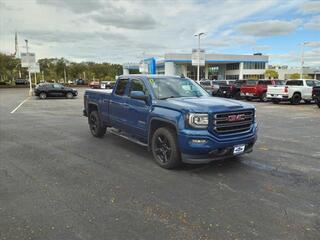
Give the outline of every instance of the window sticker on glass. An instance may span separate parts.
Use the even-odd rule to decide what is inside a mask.
[[[149,81],[153,86],[155,83],[154,79],[150,78]]]

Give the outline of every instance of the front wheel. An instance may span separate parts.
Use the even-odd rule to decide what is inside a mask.
[[[66,95],[66,98],[71,99],[73,98],[73,94],[70,92],[69,91]]]
[[[152,137],[152,141],[151,143],[153,156],[157,164],[162,167],[168,169],[172,169],[178,167],[181,163],[181,157],[179,149],[177,143],[177,138],[175,133],[172,129],[164,127],[160,128],[158,128],[154,133]]]
[[[39,98],[42,99],[46,99],[47,98],[47,94],[44,92],[42,92],[39,94]]]
[[[89,116],[89,124],[90,130],[93,136],[96,137],[100,138],[103,137],[106,131],[106,127],[104,127],[100,119],[99,115],[97,111],[92,111]]]

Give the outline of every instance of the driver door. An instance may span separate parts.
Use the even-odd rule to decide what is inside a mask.
[[[130,82],[129,94],[127,103],[128,105],[128,121],[130,132],[130,133],[136,137],[148,138],[147,137],[148,128],[147,126],[148,118],[148,114],[151,106],[150,105],[150,96],[149,92],[144,83],[141,79],[131,79]],[[133,91],[141,91],[145,93],[148,97],[148,100],[142,100],[134,99],[130,98],[130,92]]]

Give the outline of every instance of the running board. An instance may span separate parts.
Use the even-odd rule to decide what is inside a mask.
[[[112,134],[123,138],[132,142],[140,145],[146,147],[148,147],[148,144],[142,142],[132,137],[128,136],[124,134],[120,131],[118,129],[112,128],[108,128],[107,131],[108,132]]]

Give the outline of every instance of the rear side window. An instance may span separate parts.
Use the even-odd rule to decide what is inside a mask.
[[[289,80],[291,81],[287,81],[286,84],[286,85],[293,86],[303,86],[303,81],[297,80]]]
[[[125,93],[126,87],[128,83],[128,79],[119,79],[119,81],[116,88],[115,93],[117,95],[121,96],[125,95]]]
[[[257,83],[257,81],[251,80],[249,81],[247,81],[246,84],[249,85],[256,85]]]
[[[274,80],[275,84],[276,85],[284,85],[285,83],[285,81],[283,80]]]

